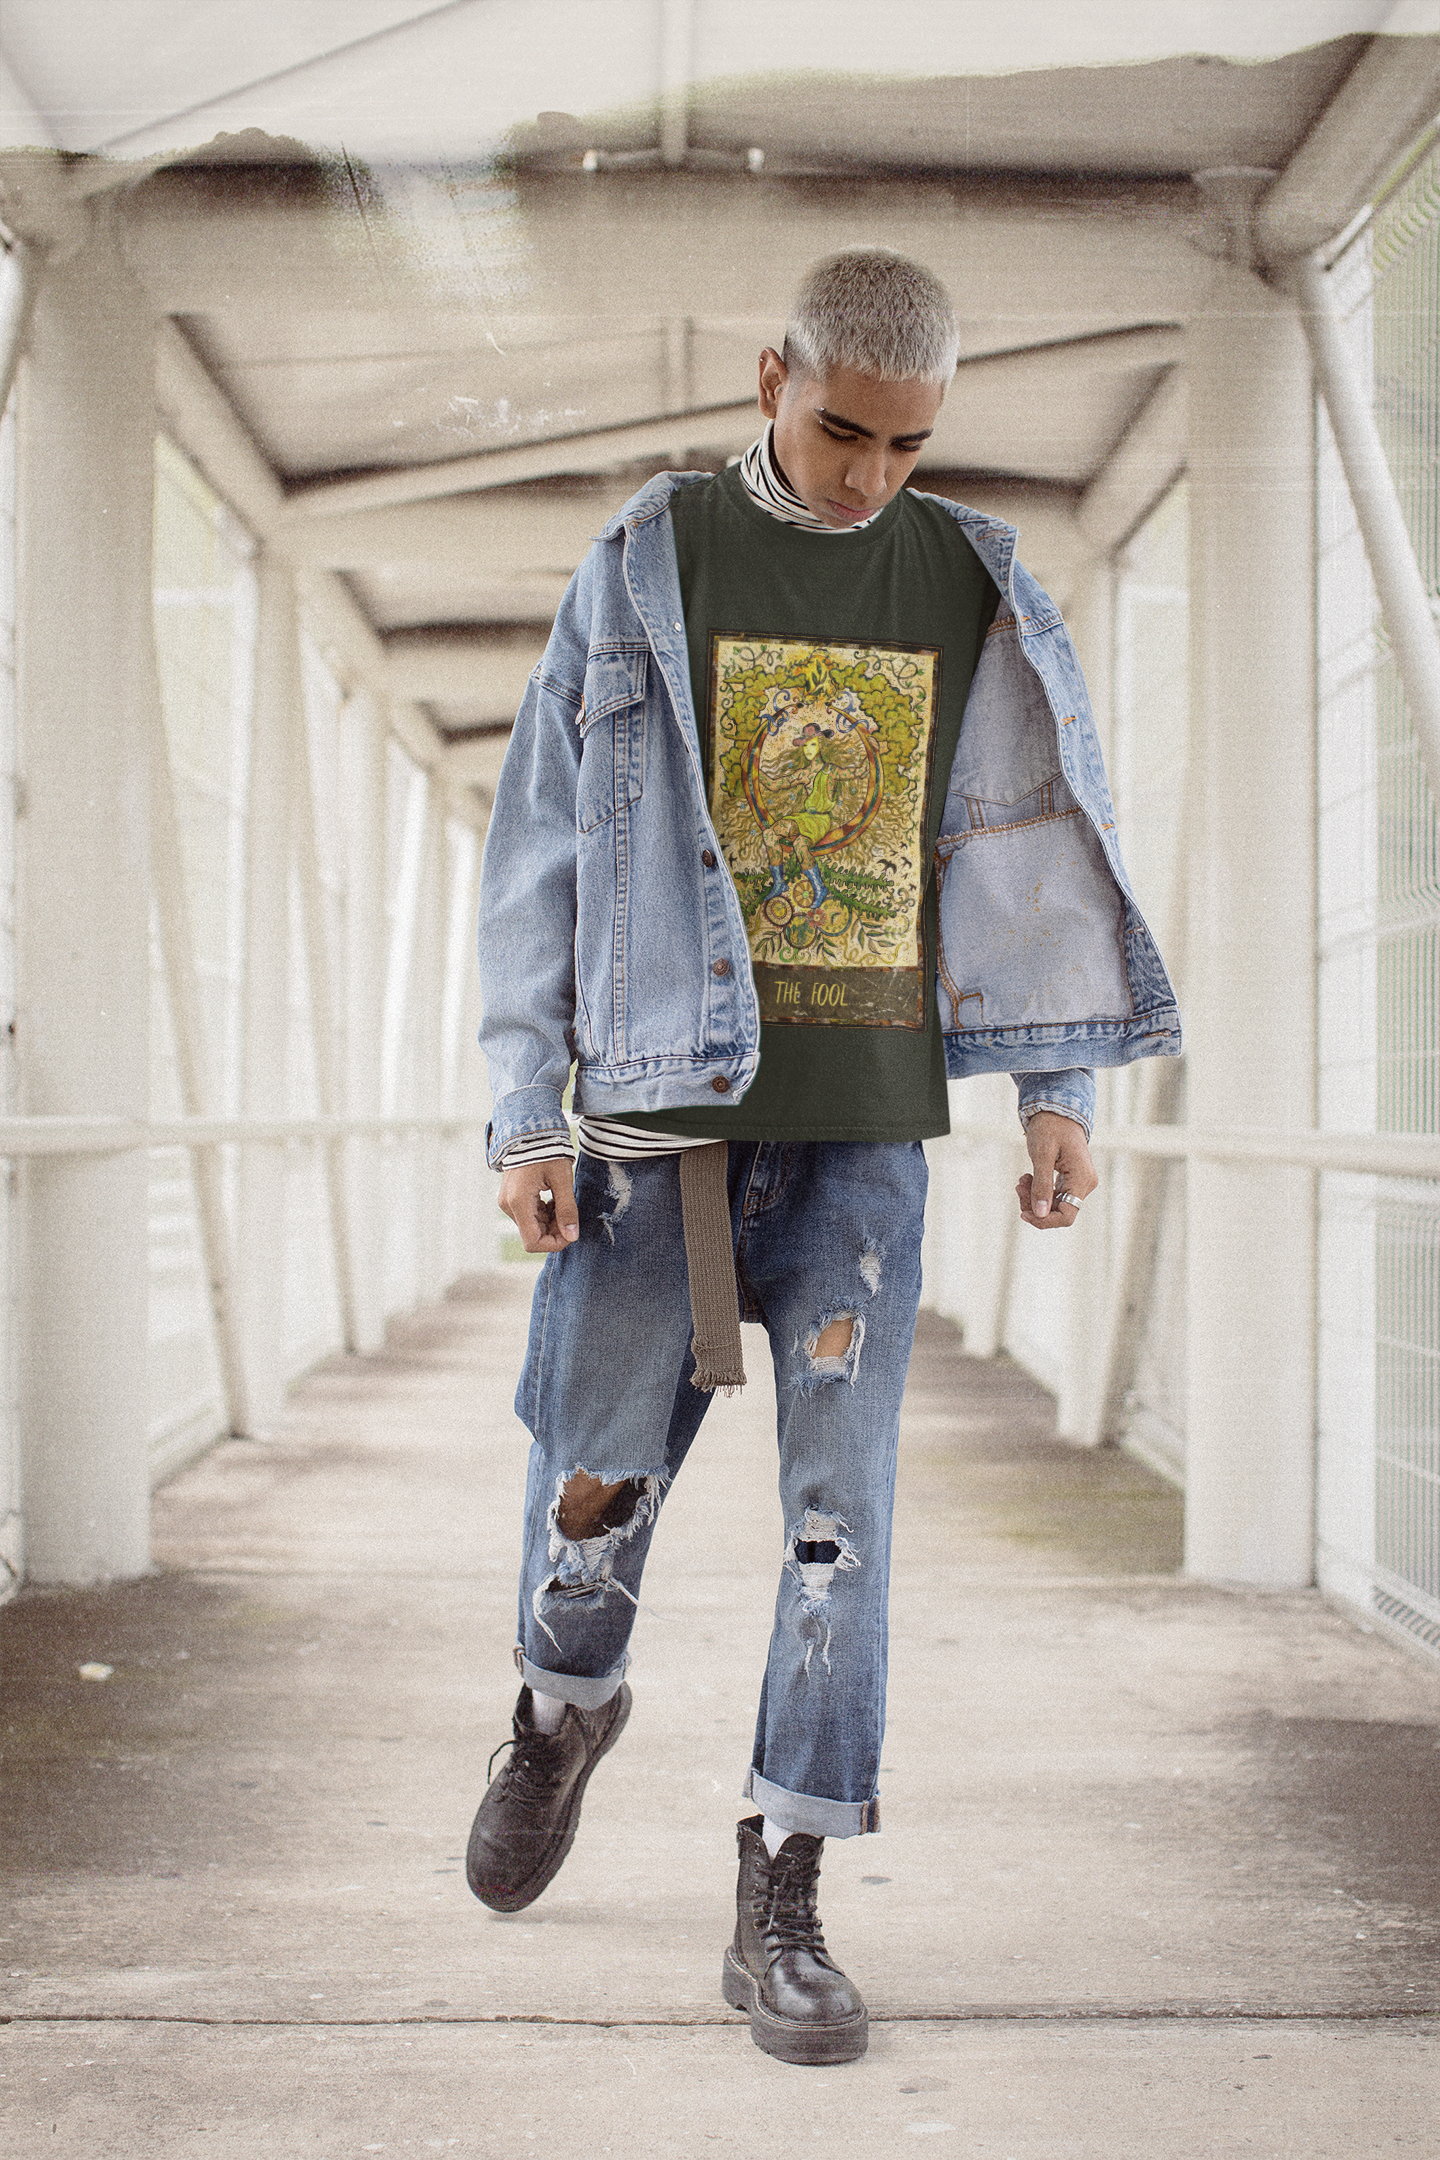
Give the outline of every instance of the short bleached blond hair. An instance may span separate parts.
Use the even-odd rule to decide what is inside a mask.
[[[786,330],[783,356],[786,366],[821,380],[842,366],[887,380],[949,381],[957,365],[960,331],[948,291],[927,268],[887,248],[862,248],[837,253],[813,265],[798,291]]]

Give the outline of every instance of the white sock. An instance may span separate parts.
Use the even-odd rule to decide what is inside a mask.
[[[564,1699],[532,1690],[532,1722],[536,1730],[547,1735],[553,1735],[559,1731],[568,1705]]]
[[[763,1824],[763,1838],[768,1854],[773,1858],[786,1838],[790,1833],[787,1827],[777,1823],[766,1815]]]

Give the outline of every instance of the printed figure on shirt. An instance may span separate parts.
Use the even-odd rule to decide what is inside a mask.
[[[925,881],[925,810],[939,688],[940,654],[936,648],[738,636],[716,632],[711,637],[708,732],[712,748],[712,815],[741,899],[764,1019],[792,1023],[919,1027],[924,1021],[922,898]]]

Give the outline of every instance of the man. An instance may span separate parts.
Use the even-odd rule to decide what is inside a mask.
[[[520,1910],[550,1882],[571,1846],[586,1782],[628,1717],[627,1641],[655,1519],[717,1387],[743,1383],[738,1315],[767,1326],[777,1381],[785,1555],[741,1825],[736,1934],[722,1984],[762,2048],[788,2062],[847,2061],[867,2045],[864,2002],[826,1952],[815,1905],[822,1840],[877,1830],[890,1527],[899,1408],[919,1297],[926,1138],[948,1130],[947,1074],[1012,1070],[1032,1168],[1016,1188],[1022,1218],[1039,1230],[1067,1229],[1096,1181],[1087,1146],[1095,1066],[1179,1051],[1178,1018],[1162,964],[1129,893],[1083,681],[1056,609],[1014,560],[1011,527],[904,488],[955,371],[959,334],[948,296],[928,271],[884,250],[856,250],[820,263],[805,280],[781,350],[760,354],[761,440],[722,475],[659,475],[610,522],[573,580],[515,726],[485,849],[480,956],[501,1202],[530,1251],[545,1252],[516,1407],[533,1435],[521,1577],[513,1751],[479,1806],[467,1860],[471,1889],[494,1910]],[[573,1065],[582,1150],[574,1180],[561,1098]]]

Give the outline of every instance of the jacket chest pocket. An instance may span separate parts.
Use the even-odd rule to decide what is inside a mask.
[[[591,654],[587,664],[582,705],[578,717],[581,740],[581,757],[576,800],[577,822],[580,832],[591,832],[613,819],[621,809],[634,803],[643,791],[645,752],[645,688],[648,651],[643,648]]]

